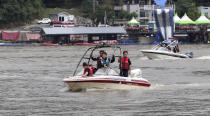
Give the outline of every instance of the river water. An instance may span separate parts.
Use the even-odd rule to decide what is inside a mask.
[[[68,116],[72,115],[79,116],[98,116],[102,115],[127,116],[140,115],[144,116],[183,115],[205,116],[210,115],[210,45],[184,45],[180,47],[182,51],[193,51],[195,58],[191,59],[165,60],[149,60],[140,53],[139,50],[151,48],[153,46],[121,46],[124,50],[128,50],[132,63],[132,68],[141,68],[143,73],[143,77],[147,79],[151,82],[152,86],[148,89],[130,90],[89,90],[85,92],[69,92],[67,86],[62,81],[62,79],[72,74],[82,54],[88,47],[36,47],[0,47],[0,116]]]

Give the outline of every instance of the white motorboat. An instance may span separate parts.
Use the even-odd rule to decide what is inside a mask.
[[[134,76],[124,77],[119,76],[119,74],[96,74],[92,77],[82,78],[84,77],[78,76],[74,76],[67,78],[66,77],[63,81],[68,84],[68,85],[72,91],[76,91],[84,89],[92,88],[101,89],[137,89],[141,88],[150,87],[151,84],[145,79],[140,76],[141,75],[135,75],[137,70],[139,69],[135,70],[132,71],[136,71],[135,72]],[[138,71],[137,73],[138,74]]]
[[[163,41],[163,42],[157,45],[151,49],[149,50],[141,50],[142,53],[150,59],[171,59],[186,58],[191,58],[193,57],[193,53],[192,52],[188,52],[184,54],[183,54],[178,50],[179,51],[174,50],[176,51],[173,50],[178,43],[178,41]]]
[[[88,52],[89,51],[95,51],[95,50],[100,48],[104,49],[106,47],[113,47],[111,46],[106,46],[102,45],[104,46],[98,46],[90,48],[87,50],[81,59],[73,75],[69,77],[64,79],[63,81],[68,85],[70,90],[73,91],[77,91],[85,89],[93,88],[100,89],[135,89],[151,87],[149,86],[151,85],[146,79],[142,78],[141,71],[142,70],[138,69],[132,70],[129,76],[130,77],[124,77],[118,75],[120,74],[116,72],[111,68],[102,68],[98,69],[96,73],[91,77],[82,77],[83,71],[77,72],[78,66],[80,66],[82,59],[88,59],[88,64],[90,61],[90,57],[87,58],[86,55]],[[121,53],[121,49],[120,47],[116,47],[120,49],[120,55]],[[120,56],[116,56],[114,57],[118,57]]]
[[[162,9],[156,9],[154,10],[154,14],[156,25],[158,30],[156,34],[156,38],[155,42],[158,42],[161,37],[164,41],[156,46],[149,50],[141,50],[142,53],[150,59],[169,59],[186,58],[192,58],[194,53],[190,52],[184,54],[180,52],[178,45],[178,39],[174,37],[174,19],[173,21],[174,11],[171,9],[167,9],[160,8]]]

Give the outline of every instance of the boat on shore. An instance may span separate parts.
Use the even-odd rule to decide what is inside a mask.
[[[91,77],[85,77],[87,78],[82,77],[83,71],[78,72],[78,67],[81,66],[81,62],[85,59],[87,60],[89,66],[90,65],[91,65],[90,61],[91,59],[90,55],[87,53],[93,53],[94,51],[98,51],[98,49],[112,48],[116,50],[117,49],[119,49],[119,54],[115,53],[115,57],[120,57],[122,52],[121,53],[121,49],[119,46],[105,45],[100,45],[98,46],[89,48],[84,54],[82,58],[80,60],[74,72],[73,76],[70,76],[62,80],[66,83],[71,91],[79,91],[81,90],[94,88],[97,89],[132,89],[147,88],[151,86],[150,82],[142,77],[141,71],[140,69],[136,69],[132,70],[129,76],[130,77],[123,77],[118,74],[113,68],[101,68],[97,70],[95,74]]]

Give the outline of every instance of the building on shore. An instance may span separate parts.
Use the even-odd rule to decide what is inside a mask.
[[[154,1],[155,0],[122,0],[122,3],[119,2],[119,0],[114,0],[115,2],[114,1],[114,6],[115,14],[118,15],[121,10],[128,11],[129,13],[133,13],[133,12],[137,14],[137,15],[136,19],[140,22],[142,23],[140,24],[148,24],[150,22],[154,22],[154,15],[153,13],[154,9],[159,8],[161,8],[155,4]],[[165,8],[171,8],[175,9],[175,2],[174,4],[173,0],[168,0],[166,5]]]
[[[198,10],[203,14],[205,14],[209,19],[210,17],[210,7],[200,6],[199,5]]]
[[[69,27],[71,28],[65,27],[54,27],[52,28],[44,28],[42,29],[41,34],[43,38],[46,42],[55,43],[71,44],[78,43],[92,43],[95,41],[113,40],[119,40],[122,34],[126,34],[126,32],[124,28],[122,27]]]
[[[68,25],[66,24],[74,26],[76,24],[76,20],[75,16],[70,14],[66,12],[53,12],[55,13],[51,13],[50,12],[49,17],[54,24],[63,24]]]

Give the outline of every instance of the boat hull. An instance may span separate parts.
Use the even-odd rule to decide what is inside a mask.
[[[150,50],[142,50],[141,52],[150,59],[177,59],[184,58],[188,58],[190,57],[184,54],[170,52],[164,51]]]
[[[143,79],[132,79],[127,77],[127,80],[125,77],[119,78],[102,78],[93,77],[89,78],[68,78],[64,79],[64,82],[67,83],[70,89],[71,90],[75,91],[83,89],[93,88],[100,89],[134,89],[145,88],[150,87],[150,83],[146,80],[142,78]]]

